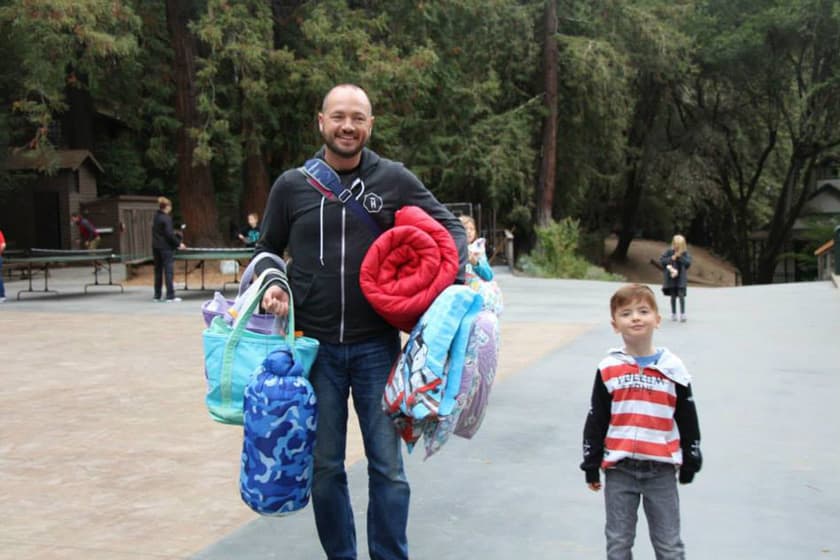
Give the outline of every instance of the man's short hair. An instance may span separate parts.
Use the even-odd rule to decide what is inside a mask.
[[[611,316],[614,316],[616,311],[621,307],[628,305],[635,301],[641,300],[650,305],[653,310],[657,313],[659,313],[655,295],[651,289],[647,286],[642,284],[635,283],[623,286],[616,291],[611,298],[610,305]]]

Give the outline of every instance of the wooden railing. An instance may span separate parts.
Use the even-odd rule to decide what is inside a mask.
[[[818,278],[821,280],[831,279],[832,274],[840,276],[840,226],[836,226],[834,233],[834,239],[828,241],[815,250],[813,254],[817,257],[818,263]]]

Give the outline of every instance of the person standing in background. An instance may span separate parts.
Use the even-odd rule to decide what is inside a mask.
[[[687,270],[691,266],[692,258],[688,252],[685,238],[678,234],[673,236],[671,246],[660,258],[660,262],[664,270],[664,277],[662,289],[664,294],[670,296],[672,322],[677,320],[676,300],[679,299],[680,311],[679,319],[682,323],[687,321],[685,309],[685,299],[687,291]]]
[[[87,250],[94,250],[98,248],[101,238],[95,225],[89,220],[83,217],[78,213],[73,213],[71,216],[71,222],[79,228],[81,247]]]
[[[475,220],[470,216],[466,215],[458,216],[465,229],[467,237],[468,251],[468,263],[467,274],[474,273],[482,280],[487,281],[493,280],[494,274],[489,264],[486,253],[485,244],[485,239],[477,237],[477,230]]]
[[[6,243],[4,235],[1,229],[0,232],[0,303],[4,303],[6,299],[5,294],[5,288],[3,280],[3,274],[2,270],[3,260],[3,255],[6,247]]]
[[[166,281],[166,303],[181,302],[181,298],[175,296],[173,277],[174,273],[174,255],[176,249],[182,249],[187,248],[175,233],[171,216],[172,204],[167,197],[158,197],[159,208],[154,217],[152,229],[152,242],[154,265],[154,302],[161,302],[163,277]]]

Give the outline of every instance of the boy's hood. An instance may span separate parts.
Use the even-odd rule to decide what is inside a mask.
[[[665,347],[655,349],[662,354],[657,363],[646,366],[657,370],[674,382],[680,385],[687,387],[691,381],[691,377],[681,360]],[[608,351],[609,356],[625,363],[636,364],[634,357],[626,353],[623,348],[613,348]]]

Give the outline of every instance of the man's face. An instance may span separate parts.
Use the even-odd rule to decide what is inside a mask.
[[[325,100],[323,110],[318,116],[320,131],[328,150],[332,152],[338,157],[348,159],[358,155],[366,144],[371,134],[374,118],[371,114],[370,102],[362,91],[352,88],[340,88],[332,91]]]

